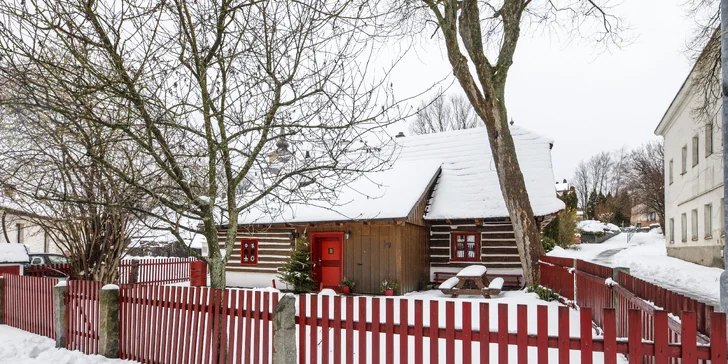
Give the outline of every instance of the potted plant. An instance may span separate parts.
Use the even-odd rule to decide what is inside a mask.
[[[392,280],[386,280],[386,279],[382,282],[381,287],[381,291],[387,296],[392,296],[394,295],[394,291],[397,287],[397,285],[396,281]]]
[[[353,281],[345,277],[341,282],[339,286],[341,287],[342,291],[342,293],[349,295],[356,283]]]

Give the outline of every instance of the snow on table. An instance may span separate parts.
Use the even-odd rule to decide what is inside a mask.
[[[55,341],[51,339],[24,331],[5,325],[0,325],[0,363],[27,364],[69,363],[80,364],[98,364],[102,363],[117,364],[125,363],[129,364],[138,362],[125,360],[113,359],[108,359],[99,355],[86,355],[78,351],[71,351],[64,349],[59,349],[55,348]]]
[[[470,265],[458,272],[456,276],[459,277],[478,277],[482,276],[487,272],[487,268],[485,266],[479,265]]]
[[[631,275],[671,290],[703,301],[709,304],[718,304],[720,295],[719,278],[724,269],[707,267],[667,256],[664,236],[657,230],[644,233],[635,233],[628,244],[627,239],[627,234],[620,234],[613,237],[600,244],[579,244],[578,250],[557,248],[547,254],[551,256],[573,258],[579,259],[610,267],[623,267],[630,268]]]

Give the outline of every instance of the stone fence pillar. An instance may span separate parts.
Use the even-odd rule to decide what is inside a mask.
[[[99,355],[109,358],[119,358],[119,287],[112,284],[104,285],[99,293]]]
[[[295,296],[286,293],[280,300],[274,312],[273,319],[274,336],[273,359],[273,364],[295,364],[297,360],[296,333],[295,313],[296,301]],[[302,346],[304,343],[300,343]]]
[[[67,288],[67,280],[60,280],[53,289],[53,302],[54,324],[54,330],[56,341],[56,348],[66,348],[66,334],[67,330],[66,307],[66,300],[65,300]]]

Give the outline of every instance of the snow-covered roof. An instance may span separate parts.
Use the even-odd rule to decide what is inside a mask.
[[[508,213],[500,188],[485,128],[471,129],[401,138],[403,149],[398,162],[437,160],[442,161],[442,171],[432,196],[425,218],[429,220],[446,219],[461,219],[507,217]],[[556,197],[550,150],[553,141],[515,125],[511,129],[518,159],[535,216],[545,216],[565,208],[563,202]]]
[[[369,173],[342,187],[337,201],[330,205],[320,203],[298,204],[292,205],[279,216],[272,218],[265,216],[243,215],[240,220],[244,223],[267,224],[284,223],[356,220],[393,219],[407,217],[413,208],[426,191],[427,187],[437,174],[441,163],[437,158],[427,160],[409,161],[398,159],[390,169]]]
[[[343,187],[338,199],[330,205],[297,204],[292,206],[277,217],[244,214],[239,218],[242,224],[264,224],[353,220],[394,219],[407,217],[421,197],[428,192],[427,188],[440,171],[425,217],[429,220],[446,219],[469,219],[507,217],[508,213],[501,192],[488,141],[486,128],[464,130],[406,137],[396,139],[401,147],[392,168],[384,171],[370,173]],[[542,216],[554,213],[564,208],[563,202],[556,197],[550,150],[551,140],[516,126],[511,126],[518,158],[535,215]]]
[[[0,243],[0,263],[29,263],[29,257],[25,246],[21,244],[16,244]]]

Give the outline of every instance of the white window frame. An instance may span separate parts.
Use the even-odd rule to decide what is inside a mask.
[[[705,156],[706,158],[713,154],[714,150],[713,139],[714,141],[713,135],[714,129],[713,124],[714,123],[710,122],[706,124],[705,137]]]
[[[673,161],[672,158],[669,162],[669,184],[672,184],[674,179],[673,178]]]
[[[687,145],[684,145],[682,148],[682,164],[681,175],[683,175],[687,173]]]
[[[669,221],[669,242],[672,244],[674,244],[674,218],[670,218]]]
[[[687,214],[682,212],[681,217],[681,238],[682,242],[687,242]]]

